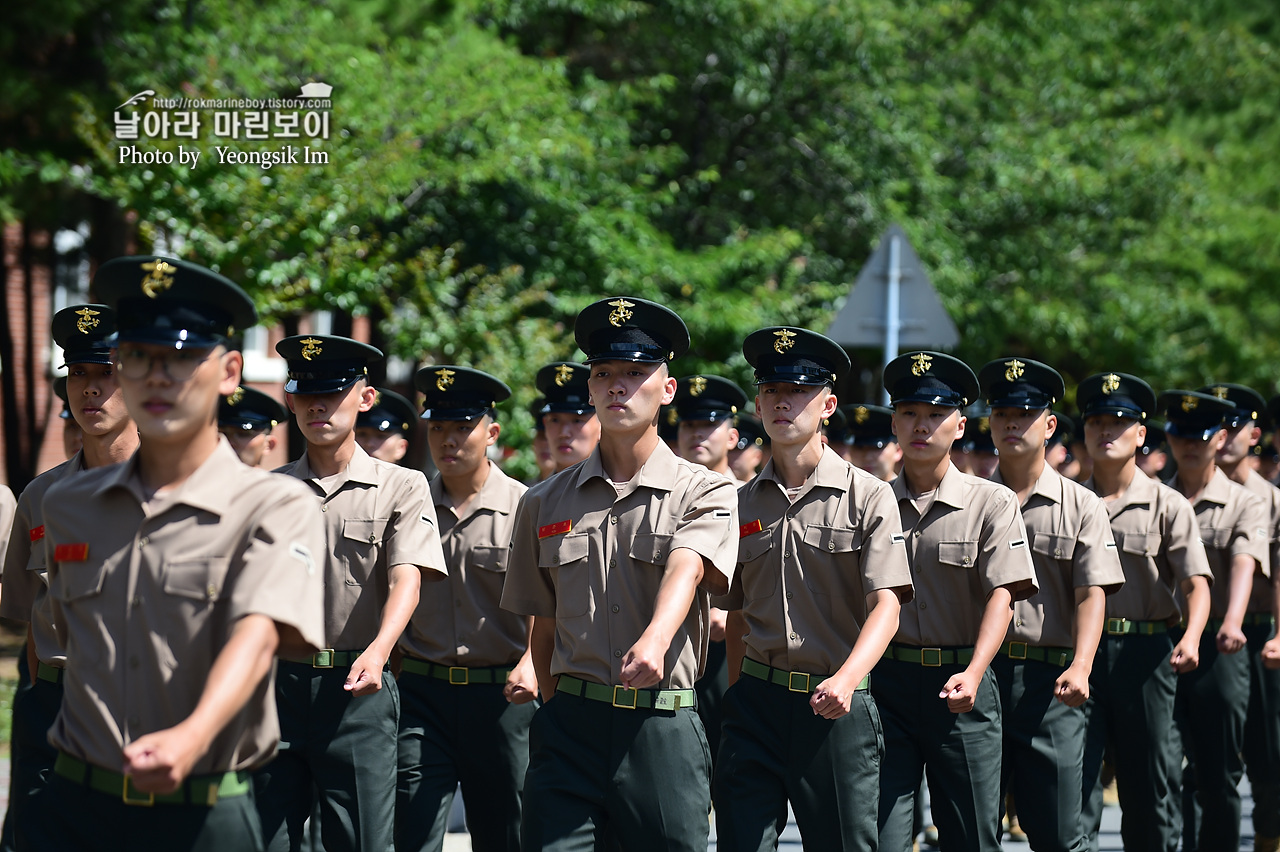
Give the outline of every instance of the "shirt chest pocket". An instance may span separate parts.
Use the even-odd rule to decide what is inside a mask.
[[[1137,532],[1119,532],[1114,535],[1122,552],[1137,556],[1152,557],[1157,555],[1160,542],[1160,535]]]
[[[107,565],[84,562],[59,562],[57,566],[56,580],[52,584],[51,589],[56,598],[65,603],[70,603],[95,596],[101,593]]]
[[[1217,527],[1204,530],[1204,538],[1207,545],[1221,551],[1230,549],[1234,531],[1232,528],[1220,528]]]
[[[937,560],[939,564],[959,568],[968,569],[976,567],[979,553],[979,541],[942,541],[937,544]]]
[[[858,529],[808,525],[802,538],[805,552],[801,556],[801,564],[806,584],[812,592],[828,596],[841,588],[838,576],[834,576],[832,572],[857,571],[856,555],[862,546],[861,533]]]
[[[751,601],[771,597],[776,593],[780,571],[779,567],[767,557],[773,547],[772,530],[764,531],[740,538],[738,552],[739,573],[741,577],[744,600]]]
[[[589,555],[590,551],[590,537],[584,533],[553,536],[539,541],[539,567],[550,574],[555,585],[556,603],[556,614],[558,618],[572,618],[582,616],[588,612],[591,600]]]
[[[1076,544],[1076,539],[1069,536],[1058,535],[1043,533],[1036,533],[1033,540],[1032,547],[1034,553],[1050,560],[1071,562]]]
[[[388,519],[356,519],[348,518],[343,521],[342,539],[339,543],[339,552],[347,569],[346,584],[351,585],[362,585],[369,581],[379,558]]]
[[[191,600],[213,603],[222,597],[230,559],[223,557],[202,557],[170,561],[166,563],[163,570],[163,587],[166,594]]]
[[[670,534],[644,533],[634,535],[629,552],[631,559],[635,562],[648,563],[665,569],[670,552],[672,538]]]
[[[470,549],[468,564],[478,570],[495,574],[504,574],[507,570],[509,548],[502,546],[477,546]]]

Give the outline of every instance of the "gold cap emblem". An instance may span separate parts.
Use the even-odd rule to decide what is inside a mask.
[[[148,271],[148,275],[142,279],[141,286],[144,294],[149,298],[155,299],[160,291],[169,289],[173,283],[173,276],[176,271],[176,267],[159,258],[149,263],[141,264],[141,268]]]
[[[375,389],[375,395],[373,405],[376,406],[382,403],[382,394],[380,390]]]
[[[988,416],[983,416],[978,419],[977,427],[980,433],[990,433],[990,422]]]
[[[1102,378],[1101,390],[1104,395],[1109,395],[1120,388],[1120,377],[1113,373],[1109,373]]]
[[[706,378],[702,376],[695,376],[690,381],[690,394],[695,397],[700,396],[705,390],[708,383]]]
[[[77,329],[83,334],[87,334],[101,323],[96,317],[101,313],[86,307],[74,312],[81,318],[77,320]]]
[[[454,377],[456,372],[443,367],[435,373],[437,377],[435,384],[438,390],[442,392],[446,391],[455,381]]]
[[[636,305],[622,298],[607,303],[616,309],[609,314],[608,320],[614,327],[620,327],[634,315],[629,309]]]
[[[912,356],[913,364],[911,368],[912,374],[917,377],[923,376],[931,368],[932,356],[925,353],[921,352]]]
[[[1221,386],[1216,386],[1211,389],[1211,394],[1217,398],[1223,400],[1228,400],[1228,388]]]
[[[244,397],[244,387],[238,386],[231,394],[226,397],[228,404],[234,407],[240,403]]]
[[[322,353],[322,345],[323,341],[319,339],[308,337],[300,341],[303,347],[301,353],[303,359],[309,361]]]
[[[788,329],[783,329],[773,332],[778,339],[775,342],[773,347],[776,353],[781,354],[795,345],[795,341],[796,333]]]
[[[854,423],[860,425],[865,423],[868,421],[870,414],[869,410],[864,406],[857,406],[854,410]]]
[[[566,385],[571,379],[573,374],[573,370],[568,364],[561,364],[556,369],[555,382],[557,386],[562,387]]]
[[[1185,395],[1182,397],[1181,408],[1184,412],[1189,412],[1194,410],[1198,407],[1199,401],[1197,398],[1189,395]]]
[[[675,426],[678,422],[678,413],[675,407],[669,407],[666,417],[668,425]]]
[[[1004,375],[1007,382],[1013,382],[1024,374],[1025,363],[1020,361],[1016,359],[1005,362],[1006,370]]]

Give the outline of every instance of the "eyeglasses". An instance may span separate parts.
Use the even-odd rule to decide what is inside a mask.
[[[182,349],[155,355],[150,354],[140,349],[122,348],[117,351],[114,364],[120,375],[129,380],[141,380],[149,376],[157,364],[168,378],[176,382],[185,382],[192,378],[196,371],[214,352],[210,349]]]

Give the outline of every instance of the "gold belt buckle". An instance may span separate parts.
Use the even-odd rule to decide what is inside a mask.
[[[787,687],[789,691],[802,693],[806,693],[810,692],[810,674],[803,672],[788,672],[788,682]],[[802,679],[803,686],[796,686],[797,679]]]
[[[452,666],[448,670],[448,682],[452,685],[469,685],[469,671],[468,667]],[[461,679],[458,679],[454,673],[460,673]]]
[[[1012,660],[1026,660],[1028,651],[1028,643],[1016,641],[1009,641],[1007,655]],[[1016,646],[1021,646],[1020,654],[1015,652]]]
[[[334,655],[335,653],[333,649],[323,649],[313,654],[312,663],[313,668],[324,669],[332,669],[334,666]]]
[[[1125,631],[1126,618],[1108,618],[1106,624],[1106,632],[1111,635],[1123,635]]]
[[[152,807],[155,803],[155,797],[154,793],[141,794],[146,798],[131,798],[129,793],[130,789],[130,775],[124,775],[122,783],[122,801],[125,805],[134,806]]]
[[[940,667],[942,663],[942,648],[921,648],[921,665],[929,667]],[[933,654],[933,662],[929,661],[929,654]]]
[[[621,685],[615,685],[613,688],[612,706],[624,709],[637,709],[638,703],[638,691]],[[619,703],[619,693],[620,689],[624,695],[629,693],[631,698],[631,704]]]

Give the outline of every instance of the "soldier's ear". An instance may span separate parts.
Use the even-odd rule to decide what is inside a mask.
[[[228,350],[220,357],[220,366],[222,370],[222,374],[219,385],[219,394],[224,397],[233,394],[240,385],[243,369],[243,354],[237,350]]]

